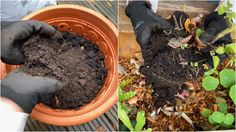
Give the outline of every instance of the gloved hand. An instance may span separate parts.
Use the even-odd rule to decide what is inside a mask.
[[[45,77],[42,77],[32,76],[23,72],[22,69],[17,69],[8,74],[1,82],[1,96],[5,97],[11,100],[21,107],[26,113],[31,113],[34,106],[38,103],[43,102],[51,97],[53,93],[60,89],[62,87],[62,83],[57,80]]]
[[[184,12],[180,11],[175,11],[171,16],[169,19],[167,19],[171,25],[175,27],[175,29],[179,30],[183,30],[183,29],[190,33],[194,31],[196,27],[196,20],[195,22],[194,18],[190,18],[189,15]]]
[[[24,62],[23,57],[23,53],[22,55],[21,48],[24,40],[25,40],[35,33],[38,33],[48,35],[54,35],[56,31],[56,29],[51,26],[50,26],[45,23],[33,20],[29,20],[30,21],[5,22],[2,22],[1,25],[2,25],[1,40],[1,59],[4,63],[11,64],[21,64]]]
[[[141,47],[146,44],[147,44],[151,35],[151,33],[152,29],[156,27],[160,29],[160,30],[171,29],[173,28],[169,22],[156,14],[152,11],[149,3],[145,1],[133,1],[129,3],[125,10],[126,15],[130,18],[133,26],[136,37],[137,42],[139,43]]]
[[[196,42],[196,43],[200,48],[201,46],[200,51],[204,57],[207,61],[206,62],[209,68],[212,68],[213,66],[213,62],[211,54],[210,56],[210,51],[214,49],[213,48],[223,44],[228,44],[232,43],[232,39],[230,35],[231,34],[228,34],[223,37],[219,39],[215,42],[212,42],[214,38],[214,36],[223,31],[229,27],[227,23],[227,20],[223,17],[226,15],[218,15],[218,13],[217,12],[213,12],[206,16],[206,17],[204,21],[204,28],[205,32],[201,34],[199,38],[197,37],[195,38]],[[227,58],[228,56],[225,54],[221,54],[223,55],[219,55],[220,61],[221,62]],[[214,46],[211,46],[212,45]]]
[[[199,38],[201,40],[196,41],[198,45],[206,45],[201,49],[201,52],[205,52],[205,53],[210,51],[211,49],[212,51],[212,47],[207,45],[207,44],[211,44],[216,47],[222,44],[227,44],[232,43],[232,40],[230,34],[228,34],[216,41],[217,42],[212,43],[214,36],[223,31],[229,27],[227,23],[227,21],[224,17],[226,16],[224,15],[218,15],[218,13],[217,12],[213,12],[206,16],[206,17],[204,21],[204,28],[205,32],[202,34],[201,34]]]

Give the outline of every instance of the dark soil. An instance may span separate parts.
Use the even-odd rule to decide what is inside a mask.
[[[175,37],[176,38],[180,37],[185,37],[188,35],[184,32],[172,31],[172,33],[167,35],[162,31],[154,30],[152,33],[149,44],[142,47],[142,53],[144,60],[144,64],[139,71],[146,77],[146,83],[151,84],[154,90],[153,95],[156,107],[160,107],[166,104],[175,104],[175,100],[176,96],[175,96],[178,92],[181,93],[183,89],[183,83],[187,81],[192,81],[197,77],[202,74],[202,70],[197,67],[190,66],[190,62],[196,62],[202,60],[201,54],[195,53],[195,49],[190,48],[183,50],[179,48],[177,49],[172,48],[169,46],[167,44],[171,38]]]
[[[53,78],[62,81],[64,85],[62,89],[57,92],[50,98],[43,103],[51,107],[56,108],[66,109],[77,108],[92,101],[97,95],[102,87],[107,74],[106,69],[104,65],[104,57],[98,46],[80,36],[79,36],[64,32],[58,32],[52,37],[35,35],[25,42],[23,46],[23,50],[25,57],[25,63],[23,69],[25,72],[30,74],[34,76],[43,76]]]

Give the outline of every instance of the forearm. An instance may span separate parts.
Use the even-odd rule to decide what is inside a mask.
[[[6,97],[1,97],[1,103],[0,101],[1,111],[1,130],[14,131],[23,131],[25,126],[26,121],[28,117],[28,114],[22,112],[24,111],[15,103],[9,99],[5,98]]]

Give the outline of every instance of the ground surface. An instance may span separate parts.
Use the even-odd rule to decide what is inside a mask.
[[[228,105],[228,112],[234,113],[235,109],[235,106],[224,89],[220,89],[217,91],[206,92],[201,86],[201,78],[197,79],[191,83],[191,87],[186,87],[185,91],[186,90],[189,95],[183,98],[181,96],[177,96],[173,99],[176,101],[176,105],[169,105],[167,104],[162,107],[157,107],[154,102],[156,98],[153,96],[154,90],[147,82],[148,81],[139,71],[137,64],[141,64],[138,60],[121,58],[120,59],[119,63],[126,69],[124,74],[119,74],[119,81],[126,80],[130,80],[128,79],[134,78],[122,91],[135,91],[136,95],[127,101],[122,103],[124,105],[128,105],[131,110],[129,114],[131,121],[135,121],[137,112],[141,110],[145,110],[146,122],[145,128],[152,128],[153,131],[185,131],[190,130],[188,131],[197,130],[212,130],[217,129],[209,123],[207,119],[202,116],[200,112],[203,108],[211,106],[210,108],[212,111],[216,111],[220,108],[215,104],[216,97],[222,97],[226,99]],[[160,94],[166,94],[165,92]],[[224,127],[220,129],[225,129]]]

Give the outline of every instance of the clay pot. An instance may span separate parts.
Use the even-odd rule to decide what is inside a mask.
[[[51,25],[55,26],[61,31],[65,31],[81,35],[88,39],[97,44],[105,56],[105,63],[108,73],[105,83],[101,90],[95,99],[90,103],[82,107],[78,110],[69,110],[53,109],[43,104],[37,104],[30,115],[35,119],[45,123],[62,126],[75,125],[81,124],[92,120],[96,118],[101,115],[112,107],[116,103],[117,99],[118,73],[117,64],[118,64],[117,49],[117,43],[118,31],[111,22],[102,15],[90,9],[84,7],[73,5],[58,5],[56,6],[52,6],[45,8],[26,16],[23,20],[37,20],[46,22]],[[9,72],[19,66],[12,65],[8,65],[1,62],[1,79],[5,77]]]

